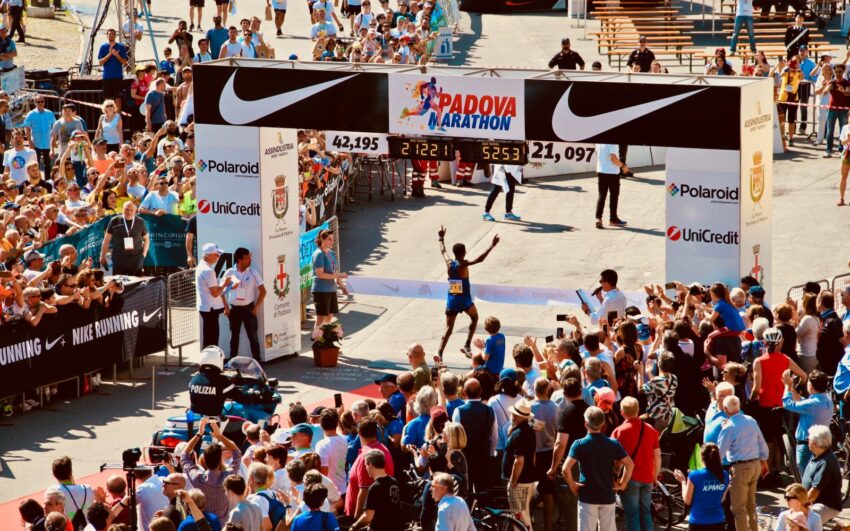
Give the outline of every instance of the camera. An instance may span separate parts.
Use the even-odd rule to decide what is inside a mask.
[[[102,282],[104,277],[104,271],[101,269],[94,269],[93,272],[94,280],[97,282]]]
[[[169,456],[169,452],[165,448],[155,447],[147,447],[147,460],[149,464],[153,465],[162,463],[168,460]]]
[[[141,450],[138,447],[134,448],[127,449],[122,452],[122,464],[125,469],[135,468],[142,456]]]

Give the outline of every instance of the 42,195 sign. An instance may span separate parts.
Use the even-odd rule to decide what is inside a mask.
[[[326,131],[326,150],[333,151],[359,153],[378,155],[384,155],[388,153],[387,135],[370,133],[365,133],[334,131]]]

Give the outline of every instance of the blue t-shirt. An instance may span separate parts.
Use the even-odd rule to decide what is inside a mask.
[[[123,79],[123,64],[114,56],[108,59],[102,66],[102,79]],[[127,48],[121,43],[116,42],[113,46],[119,53],[120,57],[126,60],[128,57]],[[109,43],[104,43],[100,48],[98,55],[98,59],[101,59],[109,55],[110,47]]]
[[[214,59],[218,59],[221,47],[225,42],[229,40],[228,28],[220,27],[222,28],[213,28],[207,31],[206,36],[210,43],[210,53]]]
[[[313,264],[313,278],[312,291],[322,293],[336,293],[336,285],[333,279],[321,279],[317,277],[316,272],[318,268],[322,268],[325,273],[332,273],[336,272],[336,266],[337,261],[333,251],[329,250],[325,252],[318,248],[313,254],[312,260]]]
[[[488,337],[485,342],[484,352],[490,356],[485,363],[485,369],[492,374],[498,376],[504,367],[505,349],[506,340],[504,334],[500,333],[496,333]]]
[[[728,471],[723,471],[723,482],[719,481],[715,474],[705,468],[689,472],[688,478],[694,486],[694,490],[690,514],[688,520],[689,524],[704,525],[724,523],[725,519],[722,503],[722,499],[730,481]]]
[[[446,406],[447,413],[449,418],[451,419],[456,408],[460,407],[465,403],[464,399],[460,398],[455,399],[450,401],[447,401]]]
[[[321,511],[311,511],[300,514],[293,520],[290,531],[339,531],[339,525],[336,518],[333,514]]]
[[[222,527],[220,521],[216,515],[211,513],[203,512],[205,519],[213,531],[221,531]],[[196,531],[197,527],[194,519],[192,515],[188,515],[186,519],[182,521],[177,531]]]
[[[424,444],[425,440],[425,432],[427,425],[430,420],[430,414],[425,413],[410,421],[405,427],[402,437],[401,443],[404,445],[412,444],[418,448]]]
[[[160,70],[165,71],[172,75],[176,74],[175,73],[175,66],[173,60],[164,59],[160,61]]]
[[[601,433],[590,433],[583,438],[575,441],[570,448],[569,456],[579,461],[580,470],[579,483],[584,485],[580,487],[578,498],[583,503],[608,505],[615,503],[614,480],[614,462],[625,458],[627,454],[621,444],[616,440],[608,437]]]
[[[24,122],[24,126],[30,128],[35,146],[32,147],[39,149],[50,149],[51,133],[56,120],[54,113],[47,109],[41,111],[35,109],[27,113]]]
[[[155,125],[159,124],[159,125],[163,124],[167,120],[164,94],[155,90],[151,90],[146,95],[144,103],[150,109],[151,123]]]
[[[399,418],[403,421],[405,420],[405,412],[406,400],[404,396],[400,391],[397,391],[389,397],[387,401],[390,405]]]
[[[724,300],[719,300],[714,307],[714,310],[718,312],[724,321],[726,328],[734,332],[741,332],[746,328],[741,316],[736,308]]]

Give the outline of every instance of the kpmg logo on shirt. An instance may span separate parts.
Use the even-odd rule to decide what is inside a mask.
[[[670,183],[667,187],[668,194],[672,197],[700,199],[705,199],[712,203],[724,203],[737,204],[739,197],[739,188],[725,187],[721,188],[717,187],[708,187],[700,185],[695,186],[687,184],[676,185],[676,183]]]
[[[212,159],[205,160],[199,159],[196,164],[197,169],[202,172],[214,172],[234,174],[235,177],[240,177],[259,178],[259,162],[247,163],[242,162],[236,163],[228,161],[220,161]]]

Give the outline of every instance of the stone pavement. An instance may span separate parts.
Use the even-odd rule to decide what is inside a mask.
[[[24,65],[26,69],[68,68],[77,63],[79,52],[80,35],[79,26],[76,18],[71,12],[57,12],[57,18],[47,19],[28,17],[26,22],[27,30],[27,42],[23,44],[16,42],[18,55],[15,61],[17,65]]]

